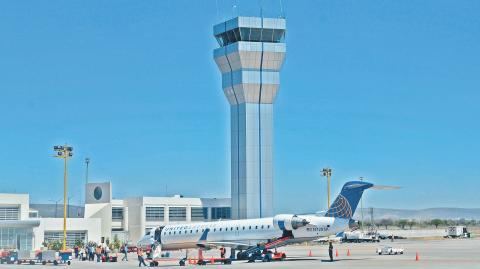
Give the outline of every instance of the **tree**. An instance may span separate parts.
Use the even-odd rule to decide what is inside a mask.
[[[83,248],[85,244],[83,240],[79,239],[76,239],[74,243],[74,246],[76,246],[80,248]]]
[[[53,240],[48,242],[48,249],[51,250],[59,250],[63,247],[63,243],[59,240]]]
[[[115,234],[113,238],[113,240],[110,244],[110,246],[109,244],[110,249],[115,250],[119,250],[121,246],[121,241],[119,239],[117,234]]]
[[[437,227],[443,223],[444,222],[440,219],[435,219],[431,220],[430,224],[435,226],[436,229],[439,228]]]
[[[400,227],[402,228],[400,229],[405,229],[406,224],[407,226],[408,221],[405,219],[401,219],[399,220],[398,220],[396,225]]]
[[[381,219],[378,223],[379,226],[384,226],[386,230],[388,230],[388,226],[393,225],[393,221],[390,219]]]
[[[416,223],[416,221],[412,219],[407,221],[407,226],[408,224],[410,231],[412,228]]]

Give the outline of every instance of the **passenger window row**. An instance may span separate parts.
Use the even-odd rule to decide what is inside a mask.
[[[271,225],[264,225],[258,226],[241,226],[242,230],[246,230],[248,227],[248,230],[252,230],[252,229],[256,230],[261,229],[270,229]],[[213,228],[212,232],[232,231],[234,230],[234,228],[238,231],[240,227],[236,226],[237,227],[229,227]],[[178,231],[178,234],[193,234],[195,230],[191,229],[189,230],[187,229],[183,230]],[[175,227],[173,232],[168,230],[168,235],[176,235],[177,233],[176,229]],[[204,229],[197,229],[196,228],[195,233],[203,232],[202,233],[206,230]],[[165,230],[164,235],[167,235],[167,233]]]

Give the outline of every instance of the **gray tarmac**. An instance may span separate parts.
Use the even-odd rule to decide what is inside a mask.
[[[379,243],[366,243],[334,244],[335,249],[338,250],[339,255],[334,262],[329,262],[327,245],[303,245],[289,246],[279,249],[287,254],[287,260],[267,263],[257,262],[253,264],[242,261],[234,262],[230,265],[222,265],[218,264],[201,266],[207,268],[219,267],[236,268],[354,268],[480,268],[480,237],[471,239],[414,240],[383,241]],[[116,268],[120,269],[129,268],[138,268],[138,262],[134,254],[130,254],[128,262],[104,263],[73,261],[69,268]],[[382,245],[405,248],[404,255],[379,255],[375,253],[376,248]],[[38,268],[55,267],[52,265],[7,265],[3,264],[0,268]],[[159,268],[181,268],[176,260],[160,261]],[[212,250],[204,253],[204,257],[219,256],[219,250]],[[186,252],[171,252],[171,258],[175,259],[184,256]],[[195,257],[198,252],[191,250],[189,257]],[[184,268],[200,266],[187,264]],[[416,253],[419,253],[419,261],[415,261]],[[65,265],[60,265],[56,267],[65,267]],[[347,256],[348,249],[351,255]],[[312,256],[308,256],[311,250]]]

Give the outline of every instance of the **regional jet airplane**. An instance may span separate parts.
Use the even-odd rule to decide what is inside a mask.
[[[348,227],[364,190],[371,188],[373,184],[361,181],[352,181],[345,183],[340,193],[324,216],[314,215],[304,215],[282,214],[267,218],[236,220],[167,225],[163,227],[154,228],[137,243],[139,247],[151,247],[157,254],[164,250],[194,249],[195,248],[206,249],[226,247],[242,251],[237,254],[237,259],[248,259],[255,253],[291,244],[319,239],[342,232]],[[184,265],[185,261],[180,261],[180,265]]]

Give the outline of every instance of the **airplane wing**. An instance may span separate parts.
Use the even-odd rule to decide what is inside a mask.
[[[207,241],[208,233],[211,231],[208,227],[202,234],[199,239],[197,243],[197,246],[201,248],[212,249],[210,248],[229,247],[239,249],[247,249],[252,246],[251,245],[239,242],[209,242]]]
[[[200,243],[200,242],[196,244],[198,247],[210,249],[214,248],[227,247],[238,249],[247,249],[251,247],[251,245],[239,242],[216,242]]]

